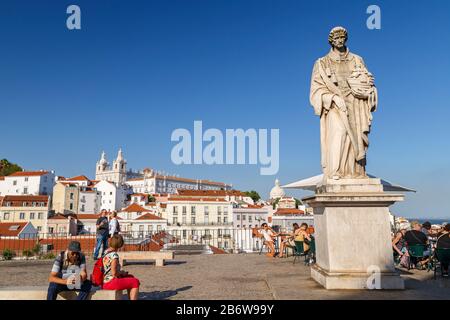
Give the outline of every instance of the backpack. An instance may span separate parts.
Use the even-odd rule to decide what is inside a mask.
[[[104,272],[103,257],[99,257],[101,258],[98,258],[94,265],[92,274],[91,275],[91,281],[93,285],[94,286],[101,287],[103,286]]]

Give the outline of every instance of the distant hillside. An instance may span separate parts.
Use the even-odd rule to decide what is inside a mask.
[[[21,171],[22,171],[22,168],[18,165],[14,163],[10,163],[7,159],[4,159],[0,160],[0,176],[7,176],[16,172]]]

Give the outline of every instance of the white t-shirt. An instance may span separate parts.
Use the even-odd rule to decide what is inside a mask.
[[[272,236],[275,234],[271,231],[273,230],[268,229],[268,230],[263,229],[261,230],[260,231],[260,232],[263,236],[266,241],[273,241]]]

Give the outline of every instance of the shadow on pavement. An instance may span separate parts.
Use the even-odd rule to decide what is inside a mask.
[[[146,292],[141,292],[139,295],[139,300],[165,300],[176,295],[179,292],[188,290],[192,288],[192,286],[187,286],[173,290],[160,291]]]

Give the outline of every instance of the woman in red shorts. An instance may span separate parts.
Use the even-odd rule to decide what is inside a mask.
[[[119,257],[117,250],[121,248],[124,244],[123,236],[116,234],[109,239],[109,248],[105,252],[103,259],[104,273],[103,289],[108,290],[122,290],[126,289],[130,300],[136,300],[138,299],[140,283],[138,279],[124,271],[120,271]]]

